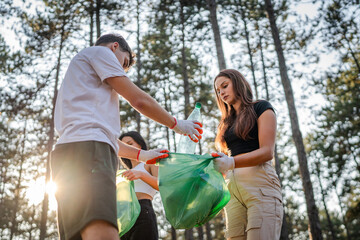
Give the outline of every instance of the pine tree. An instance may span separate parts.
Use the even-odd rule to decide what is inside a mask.
[[[217,16],[217,7],[216,0],[207,0],[207,2],[209,10],[209,17],[211,24],[214,37],[215,44],[216,48],[218,61],[219,69],[219,70],[226,69],[226,64],[223,49],[221,38],[218,21]]]
[[[289,112],[290,115],[293,137],[297,151],[299,164],[300,168],[300,174],[302,179],[305,195],[311,235],[312,239],[323,239],[321,229],[318,213],[314,197],[313,189],[308,168],[307,158],[303,141],[301,133],[299,126],[297,114],[291,84],[288,77],[286,64],[284,56],[281,42],[279,37],[279,33],[278,29],[276,25],[276,21],[273,6],[270,0],[265,0],[265,7],[268,14],[271,29],[278,58],[279,64],[279,68],[282,82],[284,89]]]
[[[57,50],[54,68],[55,72],[52,99],[50,109],[50,115],[47,123],[49,140],[47,142],[46,174],[45,181],[46,183],[50,181],[50,155],[54,142],[54,137],[55,133],[54,126],[54,111],[58,87],[60,79],[59,79],[63,57],[62,58],[66,42],[70,38],[72,33],[79,28],[78,21],[76,18],[79,18],[77,1],[70,0],[68,1],[44,1],[44,4],[48,7],[42,12],[38,12],[36,16],[31,16],[25,13],[23,14],[26,25],[24,27],[25,32],[29,37],[26,51],[36,53],[39,57],[49,48]],[[48,195],[45,191],[42,209],[42,213],[40,231],[40,240],[45,239],[47,234],[48,206]],[[50,76],[52,71],[51,69],[49,76]]]
[[[310,139],[311,152],[318,153],[327,163],[326,169],[329,175],[329,180],[341,206],[343,224],[346,231],[347,238],[350,239],[353,235],[350,230],[352,225],[358,223],[355,219],[349,220],[345,212],[352,211],[348,206],[346,199],[352,197],[359,187],[358,181],[360,178],[359,172],[360,166],[358,161],[360,154],[358,150],[360,143],[358,139],[360,135],[359,120],[359,114],[360,110],[358,104],[360,92],[360,82],[358,77],[356,64],[349,59],[345,63],[340,62],[338,67],[334,66],[337,71],[327,72],[327,77],[325,85],[319,81],[315,81],[326,99],[327,103],[319,112],[317,123],[319,128]],[[343,70],[343,66],[348,64],[353,67]]]

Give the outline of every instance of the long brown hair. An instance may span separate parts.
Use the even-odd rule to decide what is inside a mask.
[[[234,125],[234,131],[237,136],[245,140],[249,139],[249,133],[254,126],[256,122],[256,114],[252,104],[254,104],[252,91],[250,85],[246,80],[242,74],[236,70],[232,69],[224,69],[215,77],[214,82],[214,88],[216,95],[217,104],[221,112],[221,119],[218,128],[217,135],[215,141],[217,147],[220,151],[225,152],[227,151],[227,146],[224,137],[225,132],[230,126]],[[225,77],[231,80],[233,88],[235,99],[241,102],[239,110],[237,114],[233,106],[226,103],[222,101],[219,95],[216,90],[215,82],[218,77]]]

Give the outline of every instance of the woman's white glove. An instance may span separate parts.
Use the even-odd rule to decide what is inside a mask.
[[[160,159],[165,158],[169,156],[169,154],[167,154],[169,151],[165,149],[146,150],[144,150],[140,149],[138,153],[137,160],[138,161],[144,162],[147,164],[155,164],[157,159]]]
[[[230,157],[225,154],[221,152],[217,152],[219,153],[211,153],[212,157],[216,157],[213,161],[215,170],[216,170],[222,173],[226,173],[229,170],[233,170],[235,166],[234,158],[232,157]]]
[[[195,142],[197,142],[201,139],[201,135],[203,132],[202,128],[202,124],[200,122],[189,120],[177,120],[175,117],[175,123],[173,127],[169,128],[173,130],[177,133],[184,135],[188,135],[191,140]]]

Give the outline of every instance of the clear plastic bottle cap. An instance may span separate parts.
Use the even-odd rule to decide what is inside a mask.
[[[196,102],[195,108],[196,107],[197,108],[201,108],[201,103],[200,102]]]

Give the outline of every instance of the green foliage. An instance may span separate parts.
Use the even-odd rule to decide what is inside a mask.
[[[18,51],[14,53],[11,52],[9,46],[7,46],[5,41],[3,37],[0,35],[0,73],[7,74],[15,72],[13,71],[18,71],[23,67],[24,63],[24,59],[22,58],[22,54]]]
[[[351,60],[355,65],[357,74],[360,74],[360,65],[359,60],[360,56],[359,47],[360,36],[358,27],[360,19],[360,14],[359,3],[349,0],[345,1],[335,0],[330,1],[323,1],[323,10],[319,18],[319,30],[328,47],[337,51],[343,59],[344,63],[349,63]]]
[[[348,208],[345,215],[346,219],[351,223],[350,228],[350,230],[352,234],[352,236],[359,236],[360,232],[360,230],[358,227],[360,223],[360,193],[359,188],[355,188],[353,187],[351,192],[350,193],[348,198],[348,202],[347,206]]]
[[[300,211],[301,205],[294,197],[290,197],[286,199],[285,208],[285,213],[284,217],[285,217],[288,225],[289,237],[289,239],[307,239],[309,238],[307,230],[308,230],[308,222],[307,218],[306,213],[305,211]]]
[[[320,142],[316,147],[323,152],[322,153],[334,170],[334,174],[339,178],[347,168],[343,167],[347,164],[354,164],[359,174],[360,170],[360,164],[358,160],[360,155],[359,146],[360,148],[360,120],[359,116],[360,112],[360,108],[358,103],[360,99],[360,81],[355,69],[348,71],[340,71],[334,74],[328,73],[326,85],[323,90],[325,96],[328,101],[328,103],[321,111],[318,116],[319,119],[320,129],[314,138]]]
[[[131,46],[141,57],[139,63],[129,73],[130,78],[176,117],[183,118],[185,107],[191,109],[195,102],[201,101],[205,130],[201,144],[200,154],[214,150],[213,142],[219,115],[213,94],[214,57],[216,53],[212,38],[207,1],[171,0],[143,1],[102,1],[98,7],[94,0],[38,1],[23,0],[21,6],[14,1],[4,0],[0,2],[0,23],[4,25],[7,19],[16,20],[6,29],[17,34],[11,43],[4,40],[5,35],[0,36],[0,229],[0,238],[8,239],[12,228],[14,237],[20,239],[37,239],[40,233],[41,204],[30,204],[27,195],[28,185],[35,180],[44,178],[51,125],[52,100],[58,86],[56,80],[60,83],[69,60],[78,50],[88,46],[94,32],[89,29],[96,26],[96,7],[100,8],[99,24],[101,32],[124,30]],[[323,1],[316,22],[312,19],[290,22],[296,14],[289,9],[300,1],[274,1],[276,14],[285,51],[291,60],[301,60],[301,53],[309,47],[308,43],[320,37],[326,51],[337,51],[339,59],[325,75],[309,76],[315,79],[315,87],[324,97],[326,103],[320,111],[312,114],[317,115],[316,130],[307,138],[311,159],[318,159],[320,171],[311,173],[313,178],[318,173],[326,191],[325,199],[332,200],[335,186],[341,201],[341,211],[330,209],[330,216],[339,239],[347,239],[344,220],[353,238],[359,235],[359,150],[360,102],[359,61],[359,8],[354,1]],[[217,0],[218,18],[223,40],[231,42],[229,51],[233,56],[230,66],[245,72],[251,67],[248,60],[243,18],[248,26],[250,51],[253,55],[255,77],[263,76],[261,61],[263,61],[268,80],[270,101],[276,106],[279,121],[277,150],[282,170],[284,199],[290,239],[308,239],[308,222],[302,199],[303,191],[299,175],[293,143],[291,139],[283,96],[279,91],[279,75],[271,36],[262,0]],[[166,147],[175,150],[176,142],[175,133],[162,126],[142,116],[141,121],[141,131],[151,148]],[[121,127],[124,131],[136,129],[136,111],[122,99],[120,103]],[[159,198],[155,200],[159,226],[162,231],[161,239],[171,239],[171,227],[164,217]],[[224,239],[224,215],[220,214],[209,223],[213,239]],[[49,211],[47,239],[56,239],[56,217],[54,211]],[[288,69],[295,75],[294,82],[306,80],[307,76],[302,69],[290,64]],[[307,67],[319,59],[319,52],[314,50],[302,64]],[[184,104],[184,81],[187,77],[189,84],[189,107]],[[325,235],[329,236],[324,210],[320,209],[321,222]],[[258,81],[260,96],[265,96],[263,82]],[[184,231],[177,231],[178,239],[184,239]],[[135,25],[139,16],[139,32]],[[260,58],[261,49],[264,53],[265,59]],[[139,48],[131,40],[135,37]],[[194,235],[197,240],[197,232],[194,228]],[[303,95],[312,95],[305,91]],[[319,194],[314,195],[320,200]]]
[[[360,47],[358,39],[359,34],[358,29],[358,23],[353,22],[358,16],[354,13],[359,10],[354,8],[354,12],[350,11],[351,7],[350,2],[344,1],[331,1],[323,11],[323,19],[318,20],[325,26],[320,28],[322,36],[326,38],[328,47],[339,51],[340,59],[339,63],[332,66],[321,79],[316,79],[315,82],[319,92],[323,95],[326,100],[326,104],[317,113],[317,129],[313,134],[308,137],[310,154],[316,159],[321,162],[321,178],[326,181],[322,184],[326,186],[326,191],[329,195],[335,191],[339,198],[342,217],[335,213],[331,213],[331,220],[336,230],[336,234],[339,239],[347,239],[348,235],[355,236],[359,234],[358,226],[359,206],[360,199],[355,196],[359,194],[360,184],[360,149],[360,108],[359,104],[360,98],[360,79],[358,63],[360,59],[359,51]]]

